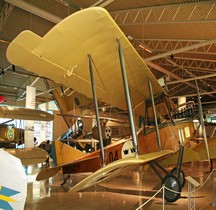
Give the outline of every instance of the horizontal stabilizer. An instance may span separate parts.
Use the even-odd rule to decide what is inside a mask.
[[[86,154],[64,143],[58,140],[56,140],[54,141],[55,147],[56,156],[57,162],[57,166],[50,168],[46,168],[40,171],[37,176],[36,179],[38,181],[42,180],[47,179],[53,176],[63,167],[69,165],[71,165],[76,162],[76,160],[85,156]]]
[[[216,137],[211,137],[213,138],[210,138],[207,140],[209,148],[209,155],[210,159],[215,159],[216,157],[216,149],[215,151],[216,143]],[[202,160],[207,160],[208,158],[206,150],[205,142],[202,142],[198,144],[194,149],[199,155]]]
[[[47,179],[53,176],[60,170],[61,166],[57,166],[55,167],[49,168],[45,168],[40,171],[37,176],[36,179],[38,181]]]
[[[37,176],[36,179],[38,181],[42,180],[47,179],[53,176],[58,172],[60,172],[60,169],[68,170],[66,169],[70,168],[70,172],[68,173],[75,173],[88,172],[95,171],[95,165],[91,163],[95,163],[95,158],[100,164],[100,157],[98,156],[94,156],[96,157],[84,158],[82,160],[82,158],[78,160],[72,161],[69,163],[64,163],[54,167],[50,168],[45,168],[40,171]],[[80,172],[78,168],[81,168],[81,170]],[[89,167],[90,166],[92,167]]]

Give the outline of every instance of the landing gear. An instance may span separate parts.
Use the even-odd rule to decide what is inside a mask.
[[[178,158],[176,167],[172,169],[170,173],[166,170],[157,162],[150,163],[150,165],[151,167],[161,180],[162,181],[162,185],[163,185],[168,189],[165,189],[165,199],[169,202],[174,202],[179,199],[179,198],[181,194],[181,189],[184,187],[185,183],[185,175],[183,171],[181,170],[183,157],[184,151],[184,146],[180,145]],[[158,168],[166,174],[165,177],[162,176],[160,171],[156,168]]]
[[[161,180],[162,181],[162,185],[163,185],[168,189],[165,189],[165,196],[164,194],[165,199],[169,202],[174,202],[179,199],[179,198],[181,194],[182,185],[184,180],[184,175],[183,170],[181,174],[182,178],[182,182],[181,182],[179,177],[177,175],[176,177],[177,171],[175,167],[172,171],[172,173],[170,173],[162,167],[159,163],[155,162],[154,163],[150,163],[151,168],[152,168]],[[163,171],[166,175],[163,177],[156,167],[157,167]],[[168,190],[169,189],[171,190]]]
[[[62,187],[70,178],[70,174],[67,175],[67,176],[63,178],[63,182],[61,184]]]
[[[162,181],[162,185],[163,185],[168,189],[165,189],[165,199],[169,202],[174,202],[179,199],[179,198],[181,194],[181,189],[184,187],[185,183],[185,175],[183,171],[181,170],[183,154],[184,152],[184,147],[182,146],[180,146],[178,159],[177,161],[177,165],[176,167],[172,169],[170,173],[165,170],[159,163],[156,162],[149,164]],[[160,173],[156,168],[156,166],[160,169],[166,174],[165,177],[162,177]]]
[[[183,188],[185,184],[185,175],[183,171],[181,170],[180,169],[180,174],[178,178],[180,182],[181,186],[181,188]],[[177,175],[177,167],[176,167],[172,169],[170,173],[175,175],[176,177]]]
[[[165,195],[164,195],[166,200],[169,202],[174,202],[179,199],[179,198],[181,194],[181,184],[179,180],[175,175],[171,174],[167,174],[163,179],[162,181],[162,185],[163,185],[168,189],[165,189]],[[171,190],[168,190],[169,189]]]

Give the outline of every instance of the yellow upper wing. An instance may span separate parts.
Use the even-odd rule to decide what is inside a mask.
[[[144,99],[149,97],[147,78],[152,81],[153,89],[155,94],[161,93],[162,89],[155,78],[126,37],[105,9],[97,7],[85,9],[73,14],[62,21],[53,28],[43,38],[30,31],[24,31],[15,38],[9,46],[7,50],[7,58],[11,63],[48,78],[67,86],[88,97],[92,97],[91,82],[89,73],[88,54],[91,54],[94,63],[95,75],[95,84],[98,98],[102,101],[113,105],[122,109],[126,109],[125,99],[117,48],[117,39],[119,39],[124,53],[128,79],[134,107],[140,107]]]

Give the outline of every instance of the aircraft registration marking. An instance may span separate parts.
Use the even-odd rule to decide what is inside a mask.
[[[118,156],[118,152],[117,149],[114,155],[113,152],[109,152],[109,159],[110,163],[119,159]]]
[[[115,152],[110,151],[109,154],[109,163],[113,162],[122,158],[135,157],[135,148],[134,148],[132,140],[128,140],[130,141],[126,141],[123,145],[120,151],[116,150]],[[120,153],[122,154],[119,154]]]
[[[122,153],[122,158],[134,157],[135,155],[135,148],[134,148],[132,140],[128,140],[130,141],[125,142],[123,145],[121,153]]]
[[[7,136],[8,140],[12,141],[13,139],[14,141],[14,135],[15,137],[14,132],[14,128],[13,130],[12,128],[7,131]]]

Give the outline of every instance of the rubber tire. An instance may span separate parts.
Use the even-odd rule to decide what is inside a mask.
[[[183,171],[181,169],[180,176],[179,180],[181,184],[182,189],[184,187],[185,183],[185,175]],[[177,172],[176,174],[177,170],[177,167],[174,167],[171,171],[170,173],[175,175],[176,176],[177,176]]]
[[[180,198],[181,194],[181,184],[179,180],[175,175],[171,174],[168,174],[163,178],[162,183],[162,187],[163,185],[167,188],[174,191],[175,191],[180,193],[175,193],[170,191],[166,189],[165,188],[165,193],[164,198],[165,196],[166,201],[170,202],[174,202],[178,200]]]

